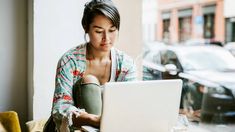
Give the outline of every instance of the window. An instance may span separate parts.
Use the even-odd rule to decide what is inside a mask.
[[[203,7],[203,14],[204,22],[203,27],[204,31],[203,33],[203,37],[207,39],[211,39],[214,38],[214,29],[215,13],[215,7],[217,6],[213,5],[209,5],[211,6],[207,6]]]
[[[235,40],[235,18],[228,18],[226,21],[226,42],[234,42]]]
[[[214,14],[205,14],[204,17],[204,36],[203,34],[204,38],[210,39],[214,38]]]
[[[163,20],[163,40],[165,43],[169,43],[170,39],[170,30],[169,32],[170,24],[170,19],[167,19]]]
[[[179,10],[178,14],[179,20],[179,41],[182,42],[186,41],[187,40],[191,39],[192,21],[192,10],[191,8],[189,9]]]
[[[191,39],[191,34],[192,26],[191,21],[192,21],[191,17],[181,17],[183,18],[179,18],[179,41],[182,42],[186,41],[187,40]]]

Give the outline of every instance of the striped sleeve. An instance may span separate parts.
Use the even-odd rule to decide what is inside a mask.
[[[72,125],[71,120],[72,120],[71,117],[73,112],[77,112],[80,110],[74,106],[74,103],[72,95],[73,81],[74,74],[78,74],[76,72],[75,62],[74,59],[67,55],[64,55],[59,61],[57,67],[55,82],[55,90],[54,94],[53,101],[52,115],[57,127],[57,131],[58,129],[58,127],[61,126],[62,122],[62,120],[67,119],[68,121],[67,125]]]
[[[116,81],[133,81],[137,80],[137,75],[136,66],[133,59],[129,56],[125,54],[122,52],[116,52],[118,53],[117,64],[118,64],[116,74],[117,77]]]

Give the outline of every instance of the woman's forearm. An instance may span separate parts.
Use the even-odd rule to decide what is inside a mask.
[[[79,116],[77,116],[74,114],[72,118],[73,124],[74,126],[79,128],[84,125],[87,125],[96,127],[100,127],[100,116],[95,115],[93,114],[84,113],[80,114]]]

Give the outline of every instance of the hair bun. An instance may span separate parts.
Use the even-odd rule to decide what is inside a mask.
[[[85,8],[83,14],[82,21],[82,25],[85,31],[85,33],[87,33],[89,29],[89,26],[93,20],[96,15],[103,15],[105,16],[112,21],[113,25],[119,30],[120,24],[120,16],[118,11],[116,7],[112,1],[113,0],[91,0],[91,1],[86,3],[85,6]]]

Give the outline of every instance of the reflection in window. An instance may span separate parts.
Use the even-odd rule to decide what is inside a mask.
[[[226,42],[234,42],[235,40],[235,17],[233,18],[227,18],[226,21]]]
[[[179,41],[182,42],[186,41],[187,40],[191,39],[192,31],[191,33],[192,29],[192,10],[190,7],[189,9],[185,9],[181,10],[178,11],[179,23]]]
[[[203,27],[204,31],[203,33],[203,37],[207,39],[213,39],[214,37],[214,27],[215,15],[215,11],[216,5],[209,5],[204,7],[203,6],[203,11],[204,23]]]
[[[214,14],[205,14],[204,17],[204,38],[211,39],[214,37]]]
[[[180,42],[182,42],[190,39],[191,37],[191,25],[192,27],[191,22],[191,17],[181,17],[183,18],[179,18],[179,38]]]
[[[165,43],[169,43],[170,37],[170,33],[169,29],[170,25],[170,19],[167,19],[163,20],[163,40]]]

